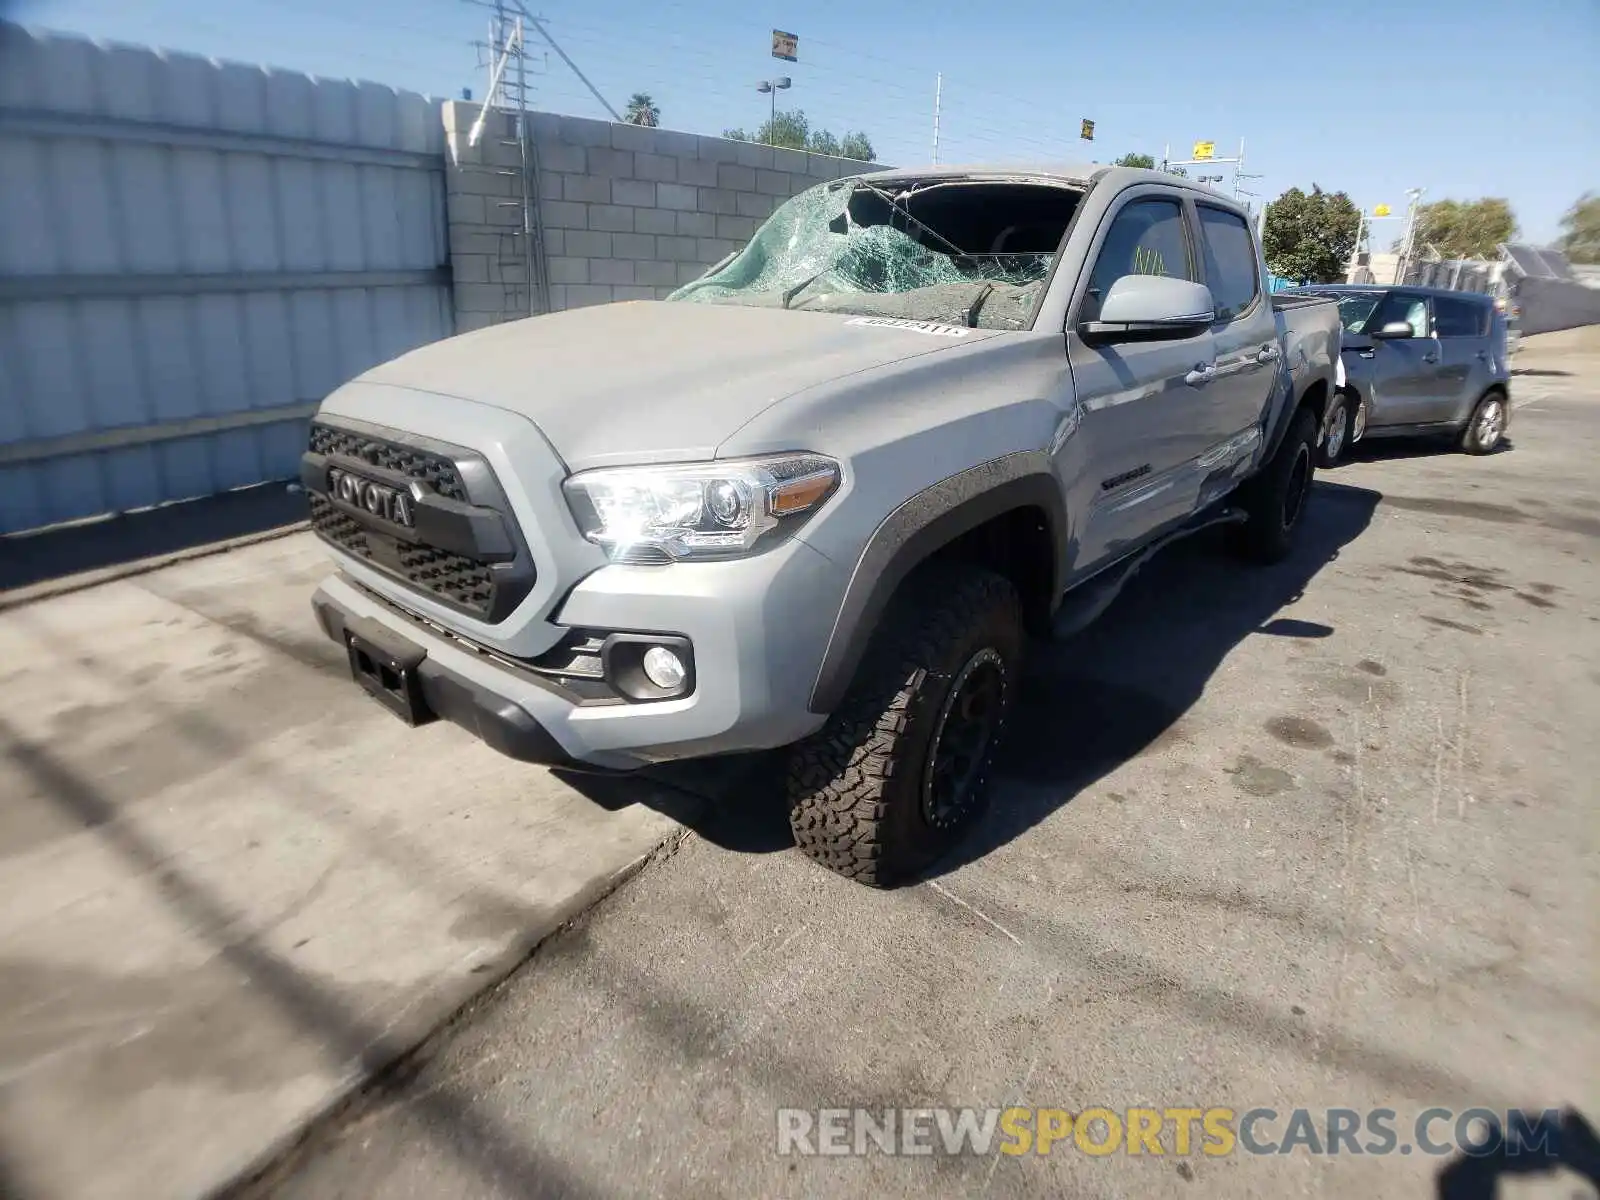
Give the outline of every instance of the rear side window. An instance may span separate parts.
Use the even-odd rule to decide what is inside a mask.
[[[1255,249],[1247,221],[1235,214],[1201,204],[1198,208],[1200,220],[1200,236],[1206,279],[1216,305],[1218,321],[1230,321],[1248,309],[1256,299],[1259,283]]]
[[[1435,332],[1439,338],[1478,337],[1487,335],[1490,316],[1490,307],[1463,300],[1444,297],[1434,297]]]
[[[1124,276],[1142,274],[1193,280],[1181,205],[1175,200],[1153,199],[1130,202],[1115,217],[1103,243],[1091,275],[1089,290],[1082,308],[1081,319],[1093,321],[1098,318],[1100,303],[1112,284]]]

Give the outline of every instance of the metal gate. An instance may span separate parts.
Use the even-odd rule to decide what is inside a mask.
[[[0,25],[0,359],[0,534],[204,495],[295,475],[307,415],[328,392],[365,368],[452,332],[444,196],[443,132],[436,103],[417,94],[148,50],[103,45]]]

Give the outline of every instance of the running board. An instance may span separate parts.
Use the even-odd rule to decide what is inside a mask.
[[[1155,555],[1173,543],[1212,527],[1244,523],[1249,517],[1242,509],[1232,508],[1186,523],[1165,534],[1125,562],[1107,570],[1067,593],[1052,622],[1051,638],[1063,639],[1081,632],[1099,618],[1120,593],[1129,580]]]

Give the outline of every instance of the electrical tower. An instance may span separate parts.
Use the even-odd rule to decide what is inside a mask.
[[[481,110],[468,135],[468,144],[475,147],[487,140],[480,162],[462,166],[492,175],[498,183],[485,203],[496,211],[489,221],[500,228],[489,282],[503,286],[502,312],[521,316],[550,311],[550,295],[543,265],[545,261],[543,228],[539,210],[537,146],[529,125],[530,75],[542,73],[542,62],[530,67],[524,15],[501,0],[465,0],[490,12],[487,41],[473,43],[479,53],[479,67],[488,71],[489,81]]]

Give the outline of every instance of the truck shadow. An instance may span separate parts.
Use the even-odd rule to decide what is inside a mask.
[[[1233,648],[1251,634],[1293,638],[1325,638],[1334,631],[1326,625],[1275,615],[1302,594],[1310,581],[1368,526],[1382,494],[1372,490],[1319,480],[1294,552],[1284,561],[1268,568],[1241,566],[1221,546],[1221,530],[1199,535],[1155,558],[1096,623],[1071,639],[1036,647],[1017,700],[1000,762],[996,805],[969,837],[929,872],[938,876],[984,856],[1029,830],[1121,764],[1157,749],[1203,693],[1209,679]]]
[[[1204,533],[1159,555],[1136,577],[1103,617],[1078,636],[1058,643],[1034,644],[999,770],[1001,798],[972,836],[931,870],[934,875],[953,869],[1011,841],[1120,764],[1152,749],[1200,697],[1208,679],[1232,648],[1248,635],[1322,639],[1334,631],[1321,624],[1274,615],[1301,594],[1308,582],[1366,528],[1382,495],[1369,489],[1319,481],[1293,556],[1270,568],[1243,567],[1225,552],[1220,537]],[[561,773],[563,779],[605,808],[642,803],[672,818],[719,847],[742,853],[771,853],[792,847],[784,799],[781,751],[671,764],[630,777]],[[1007,780],[1032,785],[1007,789]]]

